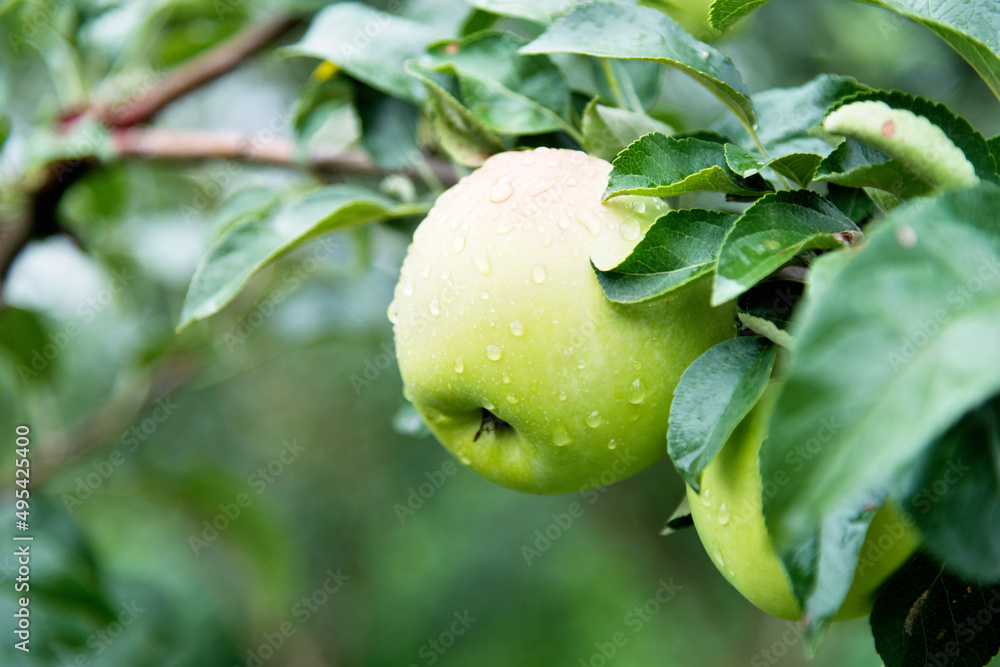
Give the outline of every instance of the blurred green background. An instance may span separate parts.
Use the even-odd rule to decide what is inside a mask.
[[[307,173],[226,162],[182,165],[126,161],[93,170],[61,199],[60,214],[87,251],[62,234],[36,240],[21,254],[6,283],[0,323],[0,446],[12,451],[16,423],[32,428],[31,655],[14,650],[12,630],[4,629],[0,649],[2,665],[546,665],[879,665],[866,619],[836,625],[811,663],[794,626],[756,611],[718,575],[692,530],[661,538],[659,531],[682,495],[682,484],[668,461],[596,494],[536,498],[494,486],[453,462],[405,409],[385,312],[415,220],[342,232],[290,254],[258,275],[226,311],[177,335],[174,330],[188,281],[202,253],[226,218],[224,201],[233,191],[311,182]],[[51,149],[53,118],[89,99],[115,99],[262,17],[290,9],[307,17],[323,3],[168,0],[23,0],[0,4],[0,101],[12,124],[0,163],[0,213],[17,209],[19,184]],[[989,137],[1000,132],[996,101],[964,62],[930,32],[885,12],[844,0],[774,0],[717,43],[736,63],[752,91],[801,84],[821,71],[851,75],[873,86],[898,88],[947,103]],[[238,69],[168,107],[156,120],[158,126],[294,135],[287,121],[316,63],[282,58],[269,48]],[[684,77],[669,71],[660,80],[660,113],[684,127],[702,127],[723,113],[717,102]],[[6,629],[14,612],[13,453],[0,457],[0,612]],[[350,103],[331,108],[322,128],[324,146],[346,146],[357,140],[361,115]],[[459,2],[411,0],[408,11],[468,8]],[[556,522],[575,502],[584,513],[564,529]],[[44,356],[31,374],[19,371],[37,352]],[[266,296],[277,288],[286,298],[272,309]]]

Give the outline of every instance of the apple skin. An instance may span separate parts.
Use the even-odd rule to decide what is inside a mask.
[[[737,427],[723,448],[702,472],[700,494],[688,486],[687,495],[695,527],[704,547],[721,574],[749,601],[768,614],[787,620],[800,620],[803,614],[793,592],[791,583],[767,531],[762,510],[763,487],[759,466],[759,450],[767,435],[767,427],[778,390],[772,383],[758,403]],[[906,561],[919,545],[920,540],[912,522],[904,522],[893,506],[887,504],[877,511],[868,531],[854,579],[843,604],[833,620],[848,620],[869,614],[879,586]]]
[[[735,335],[732,304],[709,306],[710,283],[700,280],[649,303],[617,305],[606,298],[590,263],[609,269],[623,260],[667,206],[657,198],[624,196],[601,203],[611,164],[578,151],[541,148],[495,155],[441,196],[413,236],[389,310],[404,391],[435,435],[463,464],[495,483],[528,493],[565,493],[605,485],[635,473],[666,456],[665,436],[672,393],[686,367],[709,347]],[[484,408],[506,424],[484,423]]]

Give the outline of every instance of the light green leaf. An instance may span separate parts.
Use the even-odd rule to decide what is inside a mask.
[[[742,78],[730,59],[715,48],[694,38],[677,23],[658,10],[607,2],[597,2],[575,8],[557,21],[539,37],[521,49],[521,53],[574,53],[609,58],[655,61],[677,68],[702,84],[729,108],[746,128],[752,128],[756,123],[754,108]]]
[[[434,124],[435,136],[452,159],[466,167],[479,167],[491,155],[504,150],[504,146],[500,139],[439,83],[432,78],[433,72],[426,71],[416,62],[412,61],[406,65],[408,73],[423,82],[430,94],[429,111]]]
[[[345,2],[328,6],[315,16],[304,36],[296,43],[282,49],[281,53],[291,56],[309,56],[332,62],[356,79],[391,96],[419,103],[424,97],[424,88],[405,72],[404,62],[421,54],[430,43],[450,35],[442,28],[386,13],[356,2]]]
[[[570,92],[561,73],[546,56],[518,55],[518,49],[528,41],[511,33],[495,31],[482,31],[466,38],[437,44],[429,50],[429,57],[421,61],[428,69],[452,74],[460,80],[464,105],[487,127],[495,133],[510,135],[529,135],[561,130],[576,134],[575,128],[567,121],[570,105]]]
[[[802,187],[806,187],[811,181],[816,168],[822,159],[820,155],[812,153],[791,153],[775,158],[765,158],[758,153],[754,153],[747,151],[735,144],[727,143],[725,147],[725,155],[726,161],[730,168],[742,177],[747,178],[762,171],[766,168],[770,168],[781,174],[789,177]]]
[[[758,197],[774,188],[758,174],[744,179],[727,166],[724,143],[696,137],[672,138],[656,132],[642,137],[622,151],[614,161],[607,189],[604,194],[605,199],[624,194],[635,194],[665,197],[696,191],[713,190],[729,194]]]
[[[737,216],[733,214],[703,209],[671,210],[658,219],[628,257],[616,267],[606,271],[596,270],[599,282],[610,300],[620,303],[634,303],[660,297],[675,289],[711,272],[715,265],[723,239]]]
[[[311,191],[282,205],[265,220],[251,219],[230,229],[208,251],[194,274],[183,304],[177,329],[182,330],[197,321],[211,316],[228,304],[260,269],[282,254],[321,234],[346,226],[364,223],[379,219],[419,213],[423,207],[399,205],[374,191],[352,185],[334,185]]]
[[[783,471],[791,479],[764,502],[769,529],[781,546],[793,544],[813,533],[830,511],[849,505],[869,491],[884,489],[898,482],[904,470],[919,463],[929,445],[966,412],[1000,390],[1000,223],[1000,188],[986,183],[974,188],[916,200],[891,212],[857,251],[826,255],[813,264],[811,286],[798,310],[795,355],[771,422],[770,435],[762,450],[762,472],[767,479]]]
[[[467,0],[468,4],[486,12],[506,17],[522,19],[536,23],[548,25],[559,15],[565,12],[569,8],[580,4],[584,4],[591,0]]]
[[[668,135],[673,134],[673,128],[641,112],[627,110],[601,105],[596,97],[586,106],[583,116],[583,146],[588,153],[612,162],[619,153],[636,140],[652,131]]]
[[[840,248],[860,232],[855,224],[830,202],[811,190],[781,191],[764,197],[756,202],[739,217],[725,238],[720,252],[712,300],[712,304],[721,304],[738,296],[790,260],[801,251],[810,248]]]
[[[769,380],[775,357],[775,346],[764,339],[752,336],[743,336],[725,341],[712,347],[692,363],[684,372],[673,396],[667,438],[669,454],[681,477],[696,491],[701,491],[698,479],[702,471],[723,447],[736,427],[760,398]]]
[[[883,7],[922,24],[932,30],[960,54],[980,75],[998,98],[1000,98],[1000,15],[995,0],[858,0],[858,1]]]

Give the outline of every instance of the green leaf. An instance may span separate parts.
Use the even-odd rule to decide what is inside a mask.
[[[709,21],[714,28],[721,31],[732,25],[758,7],[766,4],[769,0],[713,0],[709,12]]]
[[[862,92],[839,101],[833,108],[823,125],[830,131],[863,141],[905,162],[930,182],[954,186],[974,183],[967,174],[949,176],[948,171],[968,170],[961,162],[961,156],[951,157],[952,152],[957,148],[974,169],[979,179],[999,184],[997,164],[984,137],[963,118],[956,115],[946,106],[898,91],[871,90]],[[835,123],[837,113],[846,113],[846,107],[859,102],[878,102],[897,110],[907,111],[926,120],[914,119],[906,115],[886,115],[883,119],[876,105],[861,106],[861,120],[867,120],[873,127],[859,127],[847,117],[842,123]],[[843,125],[843,132],[830,128],[831,124]]]
[[[775,346],[765,339],[753,336],[730,339],[712,347],[692,363],[684,372],[673,396],[667,438],[668,452],[682,478],[696,491],[701,491],[698,479],[702,471],[723,447],[736,427],[760,398],[768,382],[775,359]]]
[[[987,143],[989,150],[995,161],[998,167],[998,173],[1000,173],[1000,135],[989,139]]]
[[[920,460],[931,443],[960,417],[1000,389],[1000,231],[1000,188],[986,183],[978,187],[913,201],[887,215],[861,248],[848,253],[830,253],[812,264],[810,289],[797,312],[795,355],[771,423],[770,436],[762,452],[762,470],[769,477],[792,466],[795,474],[764,503],[769,529],[780,546],[813,534],[828,512],[847,505],[860,495],[898,483],[905,470]],[[803,450],[803,443],[814,440],[822,419],[837,425],[836,432],[820,447]]]
[[[878,498],[870,498],[851,507],[834,511],[825,517],[821,528],[812,536],[783,550],[780,555],[807,623],[807,640],[810,650],[815,650],[827,625],[841,608],[848,594],[858,565],[860,553],[874,516]]]
[[[1,152],[10,132],[11,126],[10,117],[6,114],[0,114],[0,150]]]
[[[812,153],[791,153],[775,158],[765,158],[758,153],[748,152],[736,144],[726,143],[725,148],[726,162],[732,170],[744,178],[748,178],[753,175],[761,172],[766,168],[770,168],[790,178],[802,187],[806,187],[811,181],[817,166],[822,160],[822,156]]]
[[[574,53],[609,58],[655,61],[674,67],[689,75],[718,97],[737,117],[746,128],[753,128],[757,120],[746,85],[730,59],[715,48],[694,38],[677,23],[659,11],[649,8],[605,2],[596,2],[575,8],[557,21],[539,37],[521,49],[521,53]]]
[[[816,128],[820,127],[831,105],[838,101],[868,88],[849,77],[837,75],[823,74],[798,87],[772,89],[755,94],[752,99],[759,119],[758,132],[760,140],[766,148],[771,159],[782,157],[794,153],[811,153],[824,156],[831,152],[834,146],[814,134]],[[743,127],[733,119],[726,118],[715,128],[723,135],[736,138],[741,146],[748,149],[754,148],[753,140]]]
[[[487,127],[498,134],[517,135],[539,134],[559,130],[575,134],[577,130],[565,119],[569,116],[570,93],[562,73],[552,63],[548,57],[519,55],[518,50],[528,41],[511,33],[495,31],[483,31],[464,39],[439,43],[429,50],[430,56],[423,61],[431,70],[451,73],[460,80],[464,105]]]
[[[500,139],[480,122],[470,111],[457,100],[440,84],[431,77],[430,72],[423,71],[419,64],[411,61],[407,66],[407,71],[413,76],[423,82],[430,94],[429,112],[433,120],[436,137],[450,157],[462,165],[470,167],[479,167],[490,155],[503,151],[504,146]]]
[[[583,135],[583,147],[587,152],[610,162],[629,145],[644,135],[653,132],[669,135],[673,133],[673,128],[641,112],[631,111],[602,105],[597,102],[599,98],[595,97],[585,108],[582,121]]]
[[[874,148],[848,138],[820,163],[814,174],[814,180],[831,182],[839,185],[857,188],[873,187],[883,190],[904,199],[925,195],[933,190],[932,185],[906,165]]]
[[[591,1],[589,0],[466,0],[469,4],[483,11],[502,16],[513,18],[522,19],[536,23],[548,25],[558,16],[571,7]]]
[[[356,2],[343,2],[326,7],[315,16],[304,36],[296,43],[280,50],[286,56],[310,56],[335,63],[354,78],[390,95],[417,103],[424,98],[424,88],[406,73],[403,65],[406,61],[423,53],[428,44],[450,35],[442,28],[382,12]]]
[[[1000,649],[1000,634],[996,622],[997,609],[1000,604],[1000,585],[987,586],[975,581],[963,581],[946,573],[940,564],[922,554],[918,554],[883,587],[875,603],[870,620],[876,648],[886,667],[944,664],[967,667],[987,665]]]
[[[15,373],[23,383],[27,383],[34,379],[48,380],[56,363],[58,355],[44,355],[46,346],[51,345],[57,347],[47,334],[46,328],[36,313],[6,304],[0,312],[0,349],[15,364]]]
[[[260,221],[253,219],[232,228],[210,248],[194,274],[185,299],[177,328],[182,330],[197,321],[209,317],[231,302],[257,271],[282,254],[321,234],[346,226],[364,223],[379,219],[411,214],[421,211],[420,207],[399,205],[375,192],[354,185],[334,185],[311,191],[282,205],[266,220]]]
[[[866,3],[883,7],[922,24],[933,31],[959,53],[979,74],[998,98],[1000,98],[1000,16],[994,0],[858,0]]]
[[[729,194],[751,196],[763,194],[774,188],[759,175],[743,178],[730,169],[726,161],[724,144],[696,137],[673,138],[659,133],[652,133],[642,137],[622,151],[614,161],[607,189],[604,194],[605,199],[624,194],[637,194],[663,197],[704,190],[713,190]]]
[[[860,232],[855,224],[830,202],[816,193],[806,190],[779,192],[763,197],[746,210],[737,220],[725,238],[720,252],[712,301],[716,305],[735,298],[790,260],[802,250],[814,248],[841,248]]]
[[[924,546],[933,555],[944,562],[948,570],[967,580],[1000,581],[1000,457],[1000,397],[995,397],[966,415],[936,442],[932,446],[928,454],[918,461],[900,496],[909,499],[917,525],[924,538]]]
[[[671,210],[658,219],[625,260],[616,267],[606,271],[595,268],[599,282],[610,300],[620,303],[634,303],[660,297],[677,288],[711,272],[726,233],[737,216],[733,214],[702,209]]]

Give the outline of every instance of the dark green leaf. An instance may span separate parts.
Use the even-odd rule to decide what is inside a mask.
[[[762,470],[769,476],[794,464],[795,475],[764,503],[769,527],[779,544],[792,543],[814,532],[828,512],[846,505],[867,491],[897,484],[906,470],[923,456],[929,445],[962,415],[1000,390],[1000,231],[1000,188],[984,183],[978,187],[914,201],[889,213],[861,249],[847,253],[829,253],[813,264],[809,292],[798,310],[795,356],[772,420],[770,437],[762,455]],[[803,457],[800,446],[814,437],[824,418],[838,426],[825,445]]]
[[[628,257],[615,268],[605,271],[595,268],[600,283],[608,299],[621,303],[634,303],[659,297],[710,272],[715,265],[723,238],[737,216],[733,214],[702,209],[672,210],[658,219]]]
[[[815,172],[814,179],[818,181],[826,181],[849,187],[858,188],[871,187],[883,190],[904,199],[925,195],[933,190],[933,186],[904,164],[870,146],[848,138],[820,163]]]
[[[997,164],[983,135],[972,127],[968,121],[954,113],[944,105],[898,91],[871,90],[860,92],[837,102],[831,111],[852,103],[864,101],[882,102],[895,109],[906,110],[923,117],[939,128],[958,149],[962,151],[980,179],[996,183],[1000,182],[997,175]]]
[[[667,440],[669,454],[682,478],[695,490],[699,492],[698,476],[723,447],[735,428],[760,398],[768,382],[775,359],[775,346],[765,339],[753,336],[733,338],[716,345],[704,353],[685,370],[675,391],[671,406]]]
[[[709,22],[718,30],[723,30],[732,25],[741,18],[760,6],[769,1],[767,0],[714,0],[711,5],[709,13]]]
[[[775,158],[764,158],[758,153],[752,153],[747,151],[735,144],[725,144],[725,155],[727,163],[731,169],[742,177],[747,178],[762,171],[768,167],[790,178],[802,187],[806,187],[812,179],[817,166],[822,159],[820,155],[812,153],[791,153]]]
[[[888,582],[876,600],[870,619],[876,649],[887,667],[910,667],[914,665],[945,665],[957,667],[980,667],[990,662],[1000,648],[1000,627],[996,621],[1000,612],[1000,586],[984,586],[977,582],[963,581],[946,573],[941,565],[922,554],[918,554]]]
[[[858,0],[862,2],[887,8],[922,24],[936,33],[958,52],[980,75],[1000,99],[1000,16],[994,0]]]
[[[749,128],[755,126],[756,118],[747,88],[731,60],[713,47],[697,40],[666,15],[653,9],[606,2],[597,2],[575,8],[557,21],[538,38],[522,49],[522,53],[574,53],[609,58],[646,60],[658,62],[677,68],[692,77],[714,94]]]
[[[925,549],[946,563],[947,569],[965,579],[1000,582],[1000,397],[994,397],[989,402],[966,415],[936,442],[925,457],[919,460],[901,496],[910,500],[910,509],[924,538]]]
[[[0,348],[13,363],[15,373],[22,382],[27,383],[36,379],[46,379],[50,377],[60,349],[56,344],[57,340],[50,338],[40,318],[34,312],[6,304],[0,312]],[[64,336],[69,335],[65,332],[56,332],[57,337],[60,333]],[[49,349],[55,350],[55,353],[49,354]]]
[[[311,191],[282,205],[265,222],[253,219],[232,228],[210,248],[194,275],[185,298],[178,326],[180,330],[217,312],[232,300],[257,271],[280,255],[317,236],[341,227],[419,212],[421,207],[399,205],[379,194],[358,186],[334,185]]]
[[[631,144],[614,159],[607,189],[604,194],[605,199],[623,194],[636,194],[666,197],[695,191],[712,190],[729,194],[751,196],[760,195],[774,188],[758,174],[744,179],[727,165],[724,144],[693,137],[674,138],[658,133],[651,133]]]
[[[672,128],[642,112],[631,111],[600,105],[596,96],[587,106],[583,115],[583,146],[588,153],[612,162],[620,152],[640,137],[651,132],[656,132],[668,135],[673,133]]]
[[[733,299],[793,258],[800,251],[812,248],[836,248],[844,246],[859,232],[857,226],[826,199],[808,190],[778,192],[764,197],[747,209],[737,220],[725,238],[720,252],[712,301],[717,304]]]

